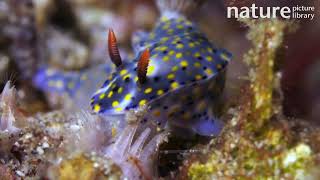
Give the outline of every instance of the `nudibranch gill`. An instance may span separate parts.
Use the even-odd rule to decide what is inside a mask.
[[[133,44],[137,56],[131,61],[122,61],[117,45],[115,34],[112,30],[109,30],[108,41],[108,48],[110,57],[112,61],[116,66],[116,71],[109,76],[101,88],[96,91],[91,100],[91,105],[94,112],[104,115],[109,115],[124,114],[126,111],[144,106],[148,106],[148,112],[142,123],[151,121],[161,129],[169,125],[192,130],[201,135],[216,135],[221,130],[221,123],[217,119],[217,111],[224,87],[226,67],[232,56],[228,51],[215,47],[197,27],[196,25],[183,16],[169,18],[162,16],[153,30],[149,33],[140,32],[135,34]]]

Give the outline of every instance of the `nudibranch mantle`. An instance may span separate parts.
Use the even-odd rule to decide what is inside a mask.
[[[93,96],[91,100],[91,106],[95,112],[108,115],[123,114],[128,110],[137,108],[146,105],[151,109],[144,121],[148,121],[150,117],[158,126],[164,127],[167,121],[178,126],[186,128],[192,128],[199,133],[205,135],[214,131],[209,125],[213,123],[216,115],[215,110],[211,110],[207,107],[214,107],[220,98],[224,85],[225,73],[226,67],[231,58],[231,54],[223,49],[218,49],[197,29],[196,25],[182,16],[178,18],[162,18],[151,33],[137,33],[134,37],[133,46],[137,52],[134,60],[130,62],[126,61],[117,66],[117,70],[109,76],[103,85]],[[148,52],[148,62],[145,81],[141,83],[138,75],[139,67],[137,67],[139,61],[143,60],[142,54]]]

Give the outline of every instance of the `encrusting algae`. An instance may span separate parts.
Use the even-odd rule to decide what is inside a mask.
[[[183,177],[187,176],[190,179],[303,179],[308,178],[315,179],[319,178],[319,174],[315,174],[315,169],[319,168],[319,162],[316,161],[320,151],[319,147],[314,145],[314,141],[319,141],[319,130],[303,123],[303,121],[292,120],[288,121],[282,114],[281,109],[279,80],[280,76],[275,70],[274,66],[278,57],[278,52],[283,45],[285,35],[296,26],[291,21],[290,23],[277,20],[246,20],[244,21],[249,27],[248,39],[252,41],[254,47],[243,57],[250,69],[249,76],[249,84],[244,89],[237,108],[230,108],[227,115],[225,115],[224,119],[231,119],[227,124],[221,136],[211,142],[209,153],[205,154],[208,160],[204,162],[199,161],[199,156],[196,159],[190,158],[182,169],[180,176]]]
[[[106,165],[101,167],[106,167],[106,168],[110,167],[110,169],[106,170],[102,168],[98,168],[99,164],[91,159],[94,159],[89,157],[90,156],[85,156],[84,154],[80,154],[72,158],[64,160],[61,164],[56,170],[56,175],[58,179],[63,180],[75,180],[79,179],[80,176],[82,180],[101,179],[101,180],[106,179],[111,179],[115,180],[120,179],[120,178],[122,174],[121,169],[115,165],[111,163],[112,164],[108,166]]]

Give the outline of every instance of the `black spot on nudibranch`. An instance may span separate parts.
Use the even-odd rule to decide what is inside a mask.
[[[125,82],[129,82],[130,81],[130,77],[126,77],[124,80]]]
[[[161,79],[159,78],[161,77],[157,76],[155,78],[154,76],[154,81],[157,82]]]
[[[156,95],[152,95],[154,96],[150,96],[149,99],[152,100],[156,98]]]
[[[111,90],[114,92],[118,91],[119,87],[117,86],[116,86]]]

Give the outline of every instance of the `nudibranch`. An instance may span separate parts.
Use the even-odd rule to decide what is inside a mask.
[[[226,67],[231,58],[231,54],[226,50],[216,48],[198,29],[195,24],[189,21],[183,16],[167,17],[164,14],[155,27],[153,31],[148,34],[143,32],[135,34],[133,45],[137,53],[133,61],[122,61],[121,57],[118,50],[116,39],[114,32],[110,28],[108,36],[108,49],[111,60],[116,66],[116,71],[111,75],[107,79],[103,85],[93,96],[91,100],[91,105],[94,112],[109,115],[124,114],[126,111],[144,106],[148,106],[148,112],[142,123],[150,121],[161,129],[169,125],[192,130],[201,135],[216,135],[221,130],[221,123],[217,118],[217,111],[223,90],[225,79]]]

